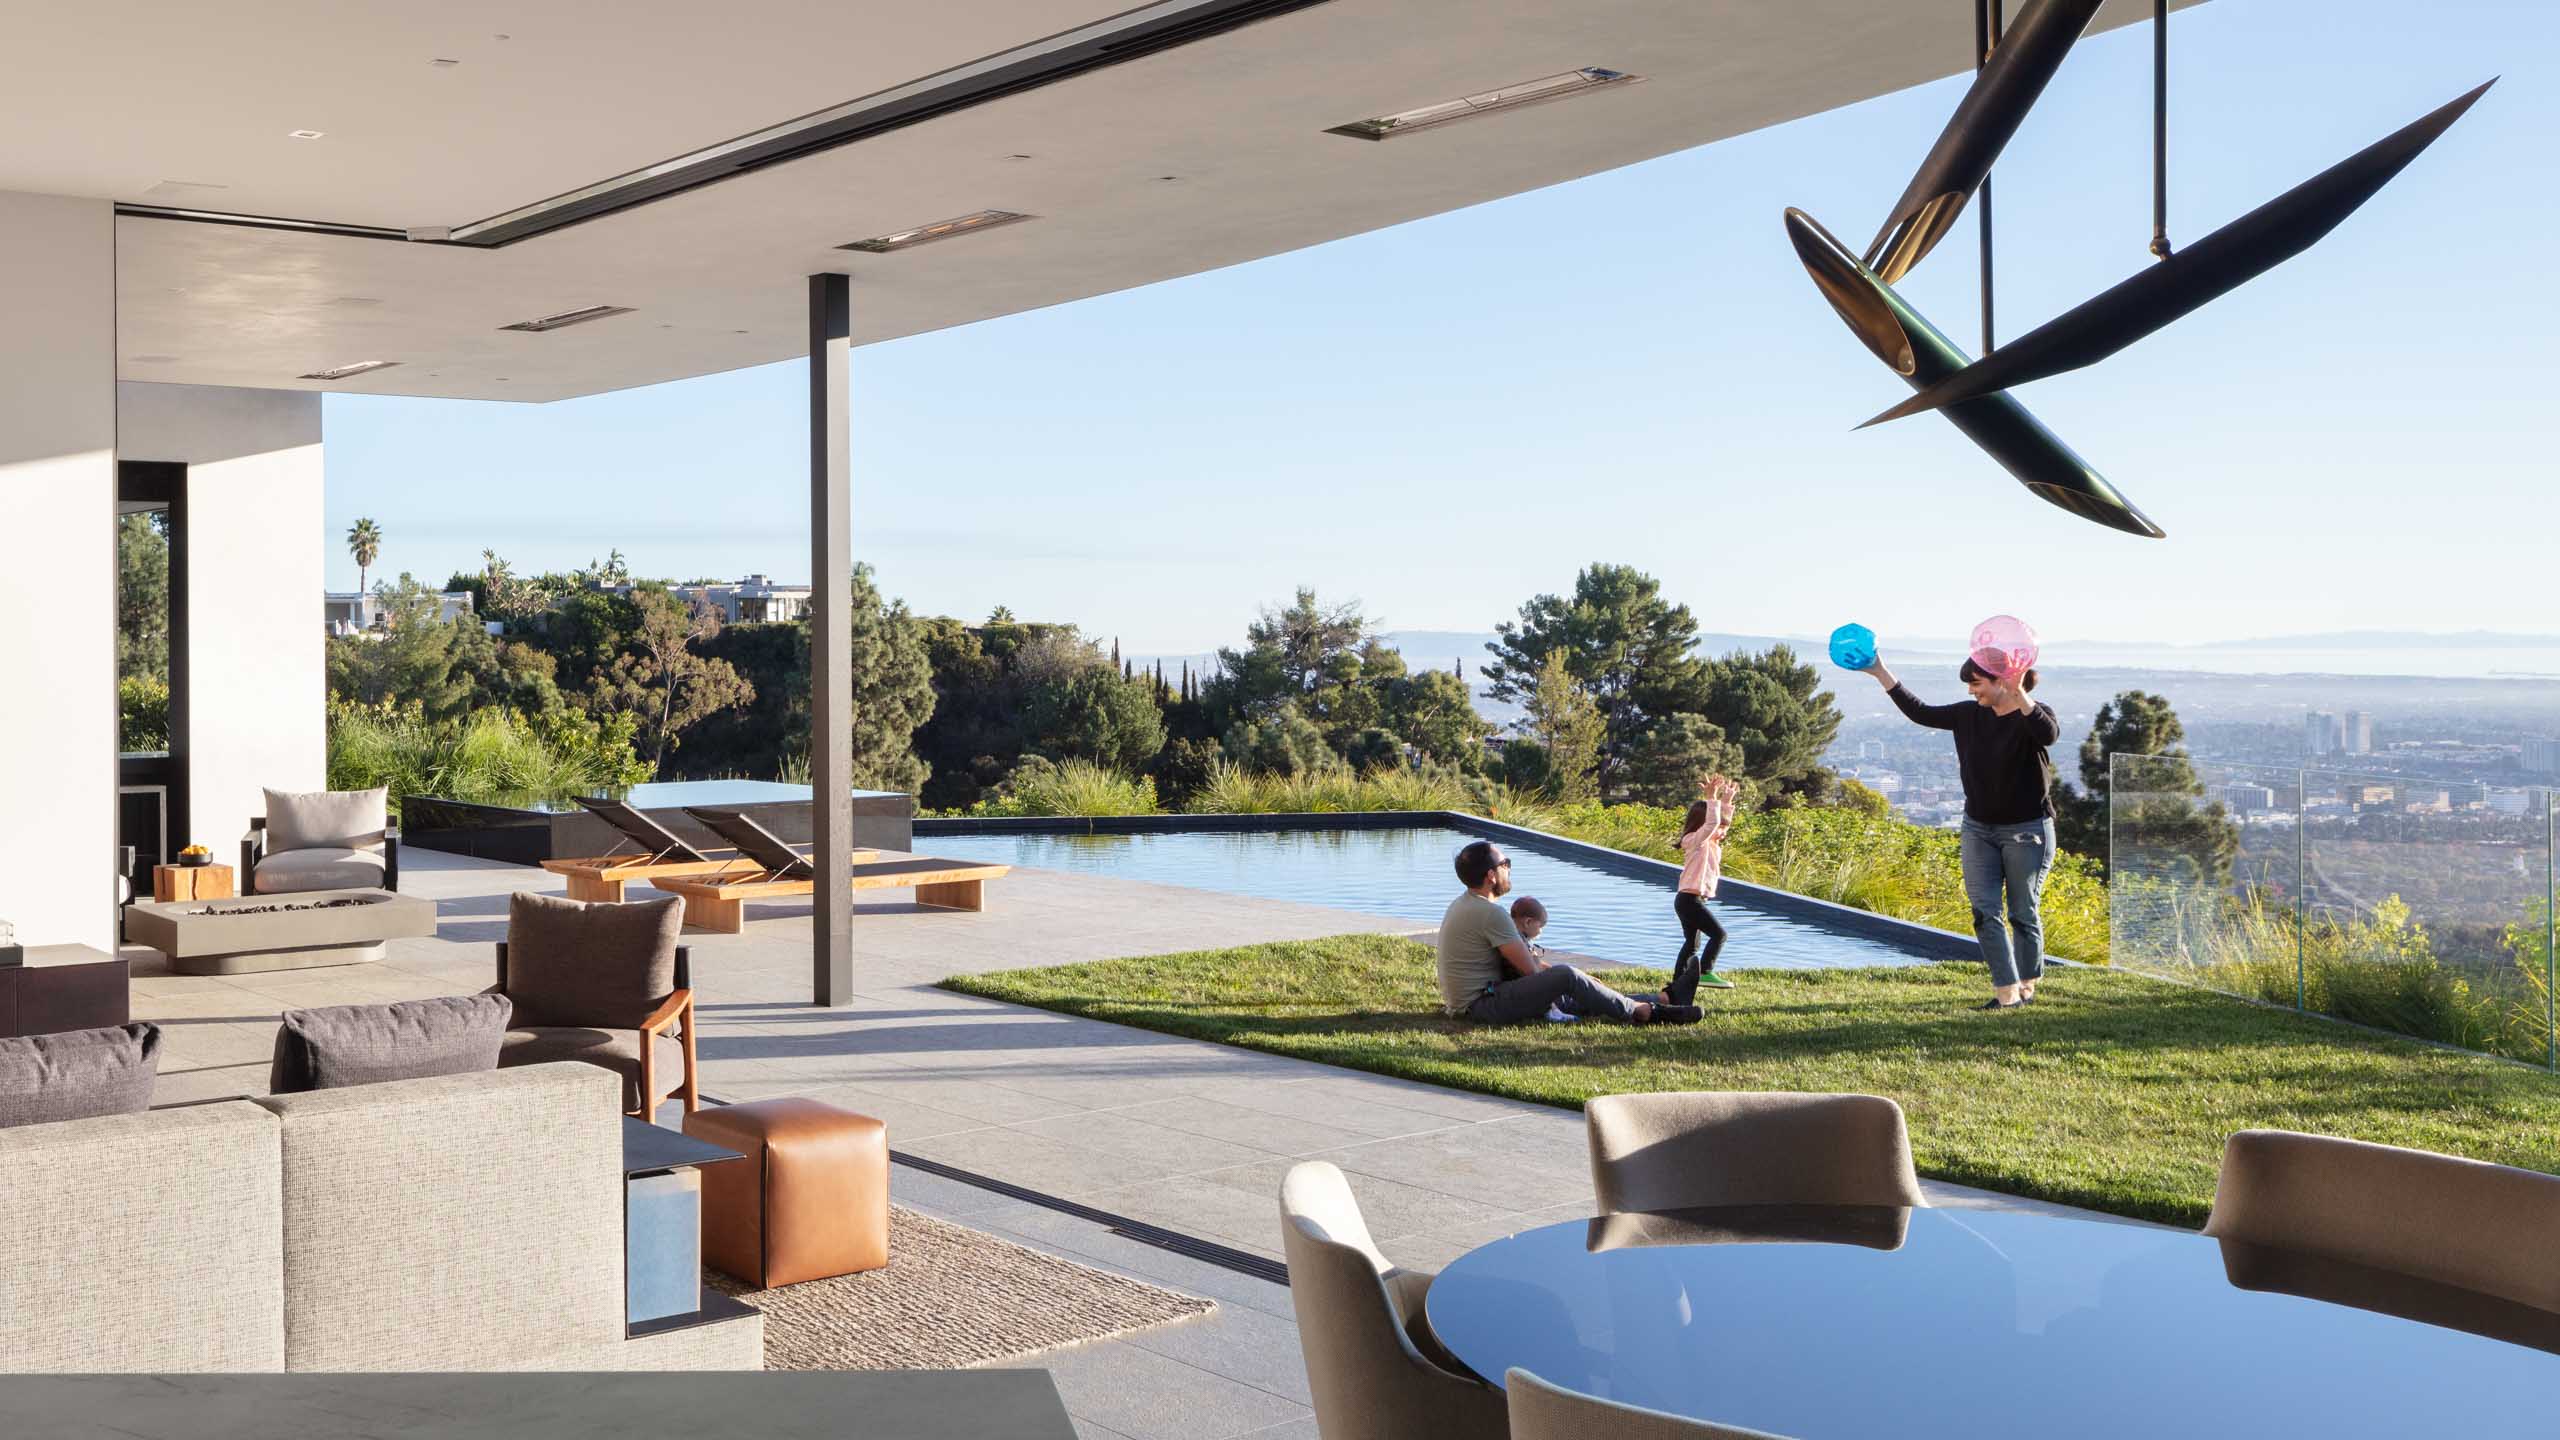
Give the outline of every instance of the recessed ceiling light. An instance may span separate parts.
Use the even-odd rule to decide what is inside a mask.
[[[431,58],[430,65],[441,68],[453,68],[462,63],[458,58]]]
[[[397,365],[402,362],[382,360],[369,360],[305,373],[298,377],[307,380],[337,380]]]
[[[139,354],[127,357],[130,363],[158,364],[175,362],[179,357],[165,354]]]
[[[288,137],[300,140],[315,140],[324,137],[325,132],[315,130],[299,129],[288,132]]]
[[[1589,67],[1547,76],[1435,104],[1330,128],[1326,133],[1370,140],[1383,140],[1438,125],[1638,81],[1641,77],[1605,68]]]
[[[607,305],[596,305],[557,313],[500,327],[502,330],[539,333],[633,312],[634,307]]]
[[[836,248],[867,253],[890,253],[958,235],[991,229],[1036,218],[1028,214],[990,209],[886,235],[847,243]]]

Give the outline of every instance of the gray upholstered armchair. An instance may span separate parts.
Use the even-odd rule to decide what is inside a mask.
[[[623,1077],[625,1112],[648,1119],[668,1097],[681,1094],[688,1115],[700,1108],[689,949],[675,943],[681,927],[683,902],[675,898],[625,903],[571,901],[554,896],[517,892],[510,899],[509,939],[496,945],[496,983],[485,993],[504,994],[513,1004],[513,1021],[500,1046],[499,1067],[572,1060],[609,1069]]]
[[[253,818],[242,841],[238,885],[241,894],[280,893],[333,889],[374,888],[397,891],[399,831],[388,820],[386,787],[355,791],[287,792],[265,789],[266,814]]]

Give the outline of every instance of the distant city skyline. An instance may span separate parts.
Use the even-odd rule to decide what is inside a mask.
[[[1597,559],[1639,565],[1716,632],[1817,635],[1850,618],[1900,636],[1953,636],[1992,611],[2024,614],[2054,640],[2172,645],[2362,629],[2433,632],[2548,629],[2550,387],[2560,364],[2515,304],[2516,244],[2560,220],[2560,192],[2530,179],[2560,123],[2560,17],[2517,0],[2411,7],[2364,0],[2225,0],[2172,18],[2171,235],[2190,240],[2502,69],[2507,77],[2462,124],[2318,248],[2095,369],[2032,386],[2021,398],[2171,531],[2163,543],[2106,533],[2035,501],[1934,417],[1852,434],[1847,427],[1899,393],[1813,293],[1778,229],[1785,204],[1862,235],[1962,93],[1955,79],[1527,195],[1136,291],[860,349],[853,364],[857,552],[920,613],[1069,620],[1136,653],[1205,652],[1303,583],[1404,630],[1484,631]],[[523,573],[575,567],[619,547],[642,575],[806,578],[802,367],[795,362],[547,406],[332,396],[327,404],[329,585],[352,586],[345,527],[371,515],[387,534],[375,573],[439,583],[492,547]],[[2149,34],[2142,24],[2087,39],[1998,170],[2000,330],[2012,336],[2149,261]],[[1961,344],[1975,344],[1971,220],[1903,288]]]

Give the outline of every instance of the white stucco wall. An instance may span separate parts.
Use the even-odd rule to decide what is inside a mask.
[[[316,393],[130,383],[119,385],[119,458],[187,463],[188,749],[191,838],[228,861],[251,816],[262,809],[261,787],[314,791],[325,782],[325,646],[321,602],[324,576],[321,397]]]
[[[112,950],[115,900],[116,722],[114,642],[115,272],[111,206],[108,202],[0,192],[0,912],[25,944],[81,943]]]

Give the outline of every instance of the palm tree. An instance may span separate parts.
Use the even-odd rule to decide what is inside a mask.
[[[366,592],[370,565],[378,558],[383,538],[379,526],[370,518],[359,518],[351,527],[347,536],[348,545],[359,566],[359,594]]]

